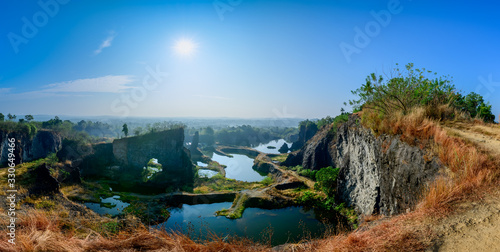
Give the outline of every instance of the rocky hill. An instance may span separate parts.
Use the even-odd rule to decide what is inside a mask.
[[[400,140],[399,136],[387,135],[375,136],[372,131],[361,126],[359,122],[360,118],[356,115],[352,115],[347,122],[337,128],[332,125],[323,128],[298,151],[290,154],[284,164],[288,166],[301,165],[307,169],[317,170],[329,166],[340,168],[337,185],[336,196],[338,200],[356,208],[358,213],[366,215],[375,214],[393,215],[406,211],[414,207],[426,183],[432,180],[436,175],[441,165],[439,160],[427,151],[416,146],[412,146]]]

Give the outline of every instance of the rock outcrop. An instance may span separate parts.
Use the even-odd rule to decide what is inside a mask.
[[[283,144],[278,150],[278,152],[283,153],[287,153],[289,151],[289,147],[288,147],[287,143],[283,143]]]
[[[5,166],[6,162],[7,164],[9,149],[9,139],[14,137],[16,146],[14,150],[15,159],[15,163],[18,164],[46,157],[49,153],[55,153],[61,149],[61,136],[56,132],[45,130],[39,130],[34,136],[21,132],[12,132],[0,131],[0,165]]]
[[[194,179],[194,168],[190,159],[190,155],[189,150],[183,147],[184,137],[184,130],[181,128],[157,132],[139,136],[117,139],[112,143],[105,143],[92,146],[90,154],[83,158],[80,165],[83,176],[96,177],[107,177],[118,182],[122,185],[127,187],[142,186],[154,188],[163,190],[168,187],[181,187],[187,184],[192,184]],[[147,182],[143,183],[143,174],[144,168],[152,158],[156,158],[162,166],[162,170],[154,174]]]
[[[299,132],[297,141],[293,142],[292,146],[289,149],[293,151],[301,149],[306,143],[309,139],[310,139],[318,132],[318,128],[316,124],[314,122],[310,121],[304,121],[306,122],[302,122],[299,126]]]
[[[412,146],[400,140],[399,136],[384,135],[377,137],[369,130],[360,125],[358,116],[352,115],[347,122],[334,129],[331,125],[320,130],[300,151],[291,153],[283,165],[301,165],[305,168],[316,170],[328,166],[339,167],[340,171],[337,182],[336,199],[356,208],[360,214],[378,214],[391,215],[400,213],[415,206],[427,182],[431,181],[436,175],[441,165],[439,159],[416,146]]]
[[[43,194],[58,193],[60,188],[60,185],[56,178],[53,177],[50,173],[49,166],[43,164],[30,171],[30,177],[34,179],[34,182],[29,190],[29,194],[39,195]]]
[[[197,151],[199,143],[199,133],[200,132],[196,131],[192,139],[191,145],[190,148],[190,152],[192,153],[196,151]]]

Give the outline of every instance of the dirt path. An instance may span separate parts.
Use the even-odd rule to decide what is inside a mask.
[[[448,218],[440,223],[435,230],[441,239],[431,250],[436,251],[496,251],[500,252],[500,189],[496,188],[490,193],[480,202],[470,203],[462,205],[455,215]],[[450,132],[474,144],[490,153],[495,158],[500,158],[500,127],[497,125],[492,126],[476,125],[472,126],[468,125],[456,125],[452,128],[444,127]]]
[[[474,144],[485,150],[491,154],[495,156],[500,157],[500,125],[493,125],[489,126],[485,125],[475,125],[463,124],[459,123],[455,124],[453,128],[449,127],[443,127],[447,130],[453,134]]]
[[[455,215],[448,218],[439,225],[435,231],[439,234],[440,240],[434,247],[434,251],[454,251],[500,251],[500,193],[497,191],[486,198],[481,202],[466,206]]]

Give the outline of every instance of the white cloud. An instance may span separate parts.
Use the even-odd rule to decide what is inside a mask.
[[[97,55],[101,53],[103,49],[111,46],[112,42],[116,36],[114,32],[111,32],[111,33],[101,44],[98,49],[94,51],[94,54]]]
[[[73,93],[77,92],[110,93],[118,93],[130,88],[129,84],[133,81],[133,76],[125,75],[108,75],[108,76],[86,79],[80,79],[64,82],[55,83],[44,86],[40,92],[49,93]]]

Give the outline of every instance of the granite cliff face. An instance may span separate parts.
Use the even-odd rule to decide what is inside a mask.
[[[408,145],[400,140],[399,136],[392,136],[384,135],[377,137],[369,130],[360,125],[358,116],[352,114],[347,122],[336,128],[326,127],[319,131],[300,151],[290,154],[284,165],[301,165],[305,168],[316,170],[328,166],[339,167],[340,169],[337,185],[336,199],[350,206],[354,206],[360,214],[378,214],[391,215],[403,212],[410,208],[414,207],[426,184],[434,178],[441,165],[439,160],[418,147]]]
[[[80,165],[83,176],[94,177],[107,177],[122,184],[128,184],[129,187],[140,185],[140,186],[164,189],[171,186],[178,187],[188,184],[193,183],[194,177],[193,166],[191,162],[189,150],[183,147],[184,137],[184,133],[183,129],[174,129],[138,136],[114,140],[113,143],[108,143],[98,144],[91,147],[90,153],[83,158]],[[156,158],[162,166],[162,171],[153,175],[149,181],[143,183],[144,173],[144,168],[151,158]],[[77,147],[71,147],[71,143],[68,142],[68,149],[77,149]]]
[[[31,137],[27,134],[18,132],[10,132],[0,131],[0,164],[5,165],[8,159],[9,147],[9,138],[14,138],[16,145],[14,152],[16,164],[27,162],[45,157],[51,153],[55,153],[61,149],[61,136],[53,131],[41,130],[36,133],[35,136]]]

